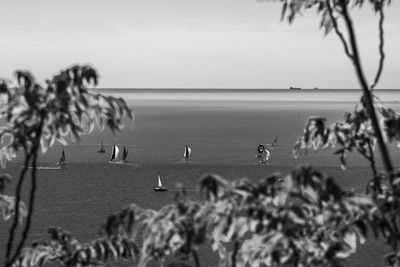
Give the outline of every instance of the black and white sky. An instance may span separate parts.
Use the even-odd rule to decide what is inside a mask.
[[[15,69],[30,69],[39,80],[51,76],[63,68],[75,63],[88,63],[96,67],[101,76],[99,87],[155,88],[286,88],[293,86],[307,88],[357,88],[358,84],[351,64],[344,54],[342,47],[334,33],[325,37],[319,29],[319,18],[313,10],[298,18],[292,26],[280,20],[281,5],[277,2],[250,0],[47,0],[0,0],[0,77],[10,77]],[[386,49],[387,59],[379,88],[400,88],[400,1],[392,1],[391,6],[386,9]],[[377,16],[367,7],[362,10],[352,10],[366,74],[371,78],[377,69],[378,53]]]

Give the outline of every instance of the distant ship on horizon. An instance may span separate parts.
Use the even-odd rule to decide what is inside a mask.
[[[291,85],[289,89],[292,90],[300,90],[303,88],[297,87],[293,87]]]

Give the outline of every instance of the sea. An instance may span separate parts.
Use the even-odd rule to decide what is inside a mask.
[[[353,154],[348,157],[348,169],[342,170],[332,150],[311,151],[297,159],[293,159],[292,146],[301,134],[308,117],[315,115],[327,117],[328,123],[342,119],[345,111],[352,112],[361,96],[361,91],[353,89],[304,89],[298,90],[276,89],[94,89],[93,92],[124,98],[135,113],[134,121],[125,120],[123,130],[115,135],[108,130],[102,132],[97,129],[77,141],[69,140],[68,147],[57,143],[39,158],[38,190],[29,242],[46,238],[48,227],[59,226],[70,232],[81,242],[87,242],[98,237],[99,228],[106,218],[130,203],[157,210],[172,202],[181,185],[187,188],[189,198],[198,199],[197,184],[201,176],[207,173],[218,174],[230,181],[245,178],[255,181],[276,173],[287,174],[297,166],[311,164],[331,176],[344,188],[362,192],[371,176],[368,164],[360,155]],[[383,255],[389,251],[382,241],[370,238],[368,243],[360,246],[358,251],[346,261],[345,266],[383,266]],[[390,90],[376,89],[376,100],[400,112],[400,90]],[[270,143],[278,135],[278,146],[272,151],[269,164],[260,164],[255,157],[257,146],[261,143]],[[11,174],[14,179],[12,185],[6,190],[6,194],[13,194],[14,187],[23,162],[22,154],[19,155],[0,172]],[[122,150],[124,146],[128,149],[128,164],[108,164],[113,144]],[[218,256],[205,247],[200,250],[200,266],[218,266]],[[0,251],[4,251],[9,221],[0,221]],[[64,148],[69,168],[63,170],[53,169]],[[153,191],[159,173],[169,192],[158,193]],[[396,144],[389,144],[394,164],[400,164],[400,154]],[[182,163],[185,144],[192,148],[192,156],[189,163]],[[102,140],[105,145],[106,153],[96,153]],[[148,266],[159,266],[160,262],[152,261]],[[24,183],[24,190],[28,190],[29,180]],[[130,263],[118,263],[110,266],[122,266]],[[2,263],[3,252],[0,257]]]

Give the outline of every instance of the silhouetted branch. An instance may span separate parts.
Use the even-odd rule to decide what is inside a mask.
[[[342,14],[345,20],[348,31],[350,43],[353,52],[353,56],[352,61],[354,65],[358,79],[363,91],[363,103],[366,107],[371,120],[374,133],[377,139],[378,145],[380,149],[381,154],[383,163],[386,171],[389,177],[391,184],[393,179],[393,167],[390,156],[383,138],[382,134],[375,111],[371,93],[368,86],[362,69],[357,46],[357,43],[351,18],[348,12],[347,7],[347,0],[340,0],[339,3],[342,9]]]
[[[200,267],[200,263],[199,258],[196,251],[194,250],[192,250],[192,255],[195,262],[195,266],[198,267]]]
[[[239,249],[239,242],[236,240],[234,243],[234,245],[231,257],[231,265],[232,267],[236,267],[236,263],[237,253]]]
[[[329,0],[325,3],[327,3],[327,7],[329,15],[333,25],[335,32],[338,36],[342,43],[346,54],[351,60],[353,60],[353,56],[350,52],[348,45],[342,33],[339,29],[336,18],[333,16],[333,12],[332,8],[330,4],[330,0]]]
[[[379,24],[379,51],[380,57],[378,69],[373,83],[370,88],[372,90],[374,89],[378,82],[380,78],[383,69],[384,59],[385,61],[384,44],[384,31],[383,24],[384,20],[383,3],[379,10],[379,17],[380,15]]]
[[[36,178],[36,174],[37,166],[36,168],[37,160],[38,148],[37,146],[34,152],[33,151],[34,154],[32,163],[31,186],[29,204],[27,218],[21,240],[20,241],[15,251],[13,257],[9,260],[11,261],[8,262],[12,264],[19,255],[24,245],[31,227],[32,217],[34,209],[34,204],[36,192],[37,185],[36,184],[37,180]]]
[[[11,262],[9,261],[12,250],[15,234],[16,229],[18,225],[19,218],[20,216],[19,205],[21,201],[21,190],[25,175],[28,169],[29,163],[31,158],[31,154],[26,154],[25,157],[25,161],[23,170],[21,171],[19,179],[17,185],[15,195],[15,214],[14,219],[12,225],[9,230],[9,234],[8,239],[6,251],[5,264],[6,266],[10,266]]]

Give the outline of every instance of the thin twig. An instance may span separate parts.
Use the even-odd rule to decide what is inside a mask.
[[[350,52],[347,41],[345,39],[342,33],[339,29],[336,18],[333,16],[333,12],[332,8],[330,4],[330,0],[328,0],[326,1],[329,15],[333,25],[335,31],[342,43],[346,54],[351,60],[353,60],[353,56]]]
[[[21,190],[25,175],[28,169],[29,163],[31,158],[31,154],[25,154],[25,160],[24,167],[20,174],[15,193],[15,213],[13,222],[11,228],[9,229],[9,233],[6,251],[6,255],[5,259],[6,263],[6,266],[8,266],[9,260],[12,250],[15,234],[16,229],[18,225],[19,218],[20,216],[19,207],[21,200]]]
[[[24,245],[28,235],[31,226],[33,211],[34,213],[34,204],[36,193],[37,184],[36,173],[37,167],[36,169],[37,160],[37,156],[38,150],[37,147],[33,153],[32,169],[31,180],[31,188],[30,193],[29,206],[27,218],[21,240],[20,241],[15,251],[13,256],[9,262],[11,267],[11,265],[19,255]]]
[[[383,3],[379,9],[379,17],[380,15],[379,24],[379,51],[380,57],[378,69],[373,83],[370,87],[371,90],[373,90],[377,84],[380,78],[383,68],[385,58],[384,47],[384,31],[383,24],[384,20]]]
[[[236,267],[236,261],[237,255],[239,248],[239,242],[236,240],[235,240],[233,249],[231,257],[231,265],[232,267]]]
[[[200,263],[199,258],[196,251],[195,251],[193,248],[191,252],[193,257],[193,258],[195,262],[195,266],[198,267],[200,267]]]
[[[393,177],[393,167],[392,162],[385,143],[382,134],[375,111],[371,93],[368,86],[362,69],[358,51],[356,38],[351,18],[347,10],[347,0],[340,0],[339,2],[342,8],[342,14],[345,20],[346,25],[348,30],[349,38],[353,53],[353,57],[352,61],[354,65],[357,76],[363,91],[364,105],[365,103],[368,113],[371,120],[373,129],[377,139],[380,150],[383,163],[386,171],[389,176],[390,183],[392,184]]]
[[[382,191],[381,186],[379,182],[379,178],[377,174],[376,164],[375,161],[372,145],[369,139],[368,142],[368,146],[370,157],[370,166],[372,170],[373,174],[373,183],[374,189],[373,193],[374,199],[376,196],[376,192],[382,193]]]

